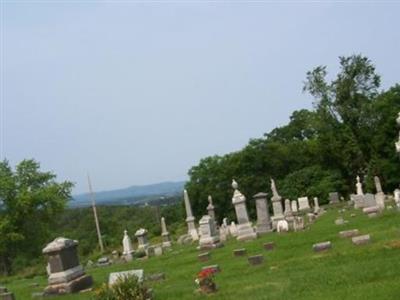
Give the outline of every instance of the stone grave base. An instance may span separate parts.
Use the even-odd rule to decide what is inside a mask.
[[[92,286],[93,282],[93,280],[91,276],[87,275],[84,275],[65,283],[53,284],[46,287],[44,291],[44,295],[58,295],[71,293],[75,293],[88,288]]]
[[[250,223],[243,223],[245,224],[241,224],[237,225],[238,233],[237,240],[240,241],[253,240],[257,238],[257,234],[252,227]]]

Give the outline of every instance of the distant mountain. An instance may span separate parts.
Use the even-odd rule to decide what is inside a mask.
[[[163,182],[149,185],[137,186],[132,186],[127,188],[108,191],[95,192],[94,194],[95,200],[97,205],[126,205],[139,204],[159,200],[162,198],[168,198],[175,197],[182,194],[185,182]],[[72,196],[74,197],[69,203],[69,207],[73,208],[76,207],[83,207],[91,205],[91,198],[89,193]]]

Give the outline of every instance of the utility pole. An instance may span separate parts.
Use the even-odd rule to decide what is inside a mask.
[[[90,178],[88,173],[88,176],[87,174],[89,189],[91,197],[92,203],[93,212],[95,221],[96,228],[98,239],[99,244],[101,253],[105,252],[104,251],[100,228],[98,219],[96,207],[94,194],[93,192]]]

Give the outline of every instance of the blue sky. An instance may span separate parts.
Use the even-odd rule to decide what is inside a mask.
[[[382,88],[387,88],[399,82],[400,66],[400,2],[351,3],[337,2],[236,2],[164,1],[152,2],[116,1],[99,2],[89,1],[2,1],[2,27],[1,156],[14,164],[25,158],[34,158],[40,162],[43,169],[55,172],[60,180],[68,179],[76,183],[74,193],[87,192],[86,173],[90,173],[95,191],[163,181],[187,179],[187,170],[206,156],[240,150],[249,140],[286,123],[294,110],[312,107],[312,99],[301,91],[306,72],[318,65],[327,65],[331,77],[338,71],[338,56],[362,53],[373,61],[382,77]]]

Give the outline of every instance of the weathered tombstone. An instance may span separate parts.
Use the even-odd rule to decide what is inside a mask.
[[[353,230],[348,230],[339,232],[339,236],[343,238],[347,238],[357,236],[359,235],[359,230],[357,229],[351,229]]]
[[[132,259],[132,253],[134,253],[134,251],[132,245],[131,240],[128,234],[127,230],[124,230],[123,245],[123,255],[126,261],[131,261]]]
[[[329,204],[335,204],[339,203],[339,194],[336,192],[332,192],[330,193],[329,194]]]
[[[355,245],[361,245],[368,244],[370,241],[370,236],[368,233],[367,235],[357,236],[353,237],[352,239],[352,243]]]
[[[356,181],[357,181],[356,186],[357,195],[362,195],[360,196],[364,195],[362,187],[362,184],[360,180],[360,178],[357,174]]]
[[[288,199],[286,199],[284,203],[285,204],[284,207],[284,214],[285,218],[288,217],[292,217],[293,215],[293,213],[291,207],[291,201]]]
[[[291,208],[293,213],[296,214],[298,211],[298,207],[297,202],[296,200],[292,200],[291,203]]]
[[[187,217],[186,220],[188,227],[188,234],[192,236],[192,240],[196,242],[199,238],[197,230],[194,223],[195,219],[193,216],[189,198],[188,194],[186,190],[184,190],[184,200],[186,212]]]
[[[257,217],[257,223],[256,230],[258,234],[262,234],[267,233],[272,231],[271,224],[271,222],[268,209],[267,200],[267,193],[259,193],[253,196],[253,199],[254,197],[256,203]]]
[[[304,218],[301,216],[296,216],[294,219],[294,223],[293,228],[294,226],[294,231],[304,230],[303,229],[305,228],[304,223]]]
[[[163,246],[158,246],[160,245],[154,247],[154,252],[155,256],[161,256],[163,253]]]
[[[215,248],[220,241],[219,235],[215,226],[214,218],[213,220],[209,215],[205,215],[200,219],[199,224],[199,228],[200,234],[199,245],[200,249],[210,249]]]
[[[108,257],[102,257],[98,259],[96,264],[98,268],[99,267],[103,267],[111,265],[111,262]]]
[[[284,218],[282,204],[281,202],[282,198],[279,194],[276,187],[274,179],[270,178],[271,184],[271,188],[273,195],[271,199],[272,203],[273,213],[273,215],[271,219],[272,220],[272,224],[273,230],[277,228],[278,221],[283,220]]]
[[[253,266],[262,264],[264,260],[264,259],[263,255],[254,255],[256,256],[252,256],[248,257],[249,264]]]
[[[345,224],[345,220],[341,217],[339,217],[339,218],[335,220],[335,225],[341,225]]]
[[[274,249],[275,247],[275,243],[273,242],[266,242],[268,243],[264,243],[263,246],[265,250],[270,251]]]
[[[240,249],[234,249],[233,252],[234,256],[237,257],[241,256],[245,256],[247,253],[246,249],[242,248]]]
[[[213,204],[211,195],[208,196],[208,201],[209,203],[207,207],[208,214],[211,218],[215,220],[215,213]]]
[[[145,250],[146,256],[149,257],[154,257],[155,255],[155,247],[153,246],[148,246]]]
[[[285,220],[280,220],[279,222],[278,220],[277,227],[277,232],[279,233],[284,232],[288,232],[289,230],[289,225],[287,221]]]
[[[364,208],[365,206],[364,195],[352,195],[352,199],[354,203],[354,208]]]
[[[316,215],[313,213],[308,213],[307,215],[308,219],[308,223],[313,223],[316,219]]]
[[[319,204],[318,198],[316,197],[313,198],[314,202],[314,212],[315,214],[319,214],[321,210]]]
[[[0,287],[0,300],[15,300],[14,294],[13,293],[8,291],[7,288],[3,287]]]
[[[93,281],[91,276],[85,274],[83,267],[80,265],[77,251],[78,241],[59,237],[47,245],[42,252],[46,256],[48,261],[50,274],[48,278],[48,285],[45,289],[43,294],[47,295],[73,293],[89,288],[92,285]]]
[[[309,211],[310,209],[310,207],[308,197],[302,197],[298,198],[299,207],[299,211]]]
[[[363,213],[367,214],[369,217],[373,217],[377,216],[377,215],[379,212],[379,207],[377,206],[369,206],[371,207],[367,207],[363,209]]]
[[[313,250],[316,252],[324,251],[332,248],[332,245],[330,241],[326,241],[328,242],[324,242],[318,243],[313,245]]]
[[[229,231],[230,233],[233,237],[237,237],[238,233],[237,227],[234,221],[232,221],[229,227]]]
[[[161,219],[161,225],[162,231],[161,236],[162,234],[162,247],[168,248],[171,247],[171,242],[169,233],[166,226],[165,219],[163,216]]]
[[[146,250],[149,246],[148,239],[147,240],[147,235],[148,231],[146,229],[140,228],[140,229],[136,231],[135,236],[137,238],[138,242],[138,246],[137,250],[139,251],[143,250],[146,251]]]
[[[118,272],[114,272],[109,274],[109,276],[108,285],[111,286],[116,283],[117,280],[128,276],[135,276],[137,277],[139,282],[142,282],[144,278],[144,274],[143,269],[136,269],[138,270],[133,270]]]
[[[379,210],[384,210],[385,206],[385,194],[383,193],[382,186],[380,180],[378,176],[374,176],[374,180],[376,191],[375,199],[376,201],[377,206],[381,209]]]
[[[198,258],[200,262],[205,262],[210,260],[210,253],[208,252],[204,252],[206,253],[202,253],[198,255]]]
[[[257,235],[254,231],[249,221],[246,205],[246,199],[244,195],[238,190],[238,184],[234,179],[232,182],[232,186],[234,190],[233,199],[232,197],[232,202],[235,208],[236,215],[238,222],[238,227],[237,225],[238,233],[237,240],[249,240],[256,239]]]
[[[364,207],[373,207],[377,206],[376,200],[375,199],[375,195],[370,193],[368,193],[364,195]]]
[[[400,189],[396,189],[394,192],[394,199],[397,207],[400,208]]]

